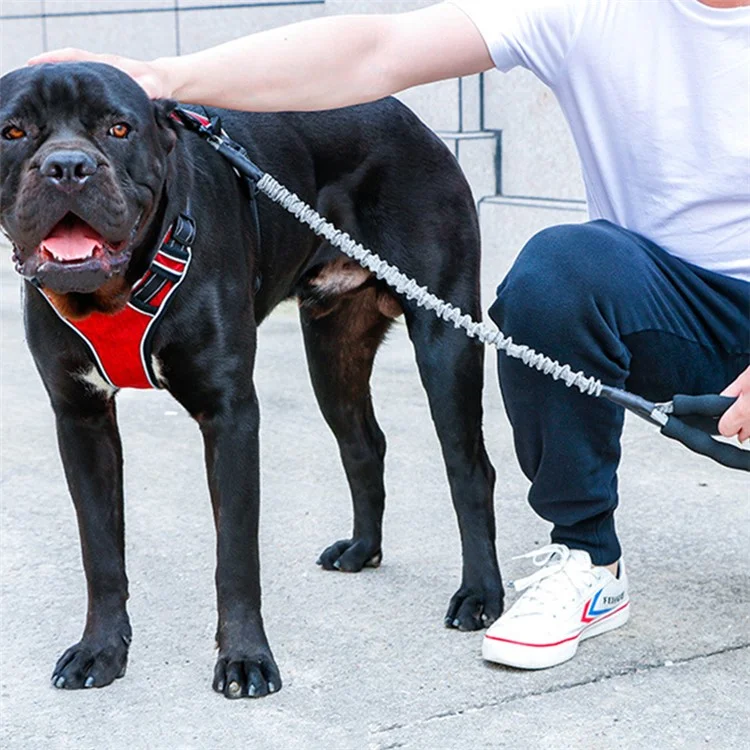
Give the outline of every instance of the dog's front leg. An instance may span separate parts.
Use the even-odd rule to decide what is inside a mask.
[[[280,676],[265,635],[260,611],[261,599],[258,540],[259,500],[259,408],[254,389],[250,388],[244,395],[230,398],[208,416],[204,413],[198,418],[204,438],[207,472],[217,534],[217,557],[216,580],[218,611],[217,643],[219,648],[219,656],[214,675],[213,688],[229,698],[259,697],[281,689]]]
[[[74,400],[68,396],[52,399],[56,417],[58,442],[68,484],[77,514],[84,567],[87,581],[88,603],[86,623],[81,640],[66,651],[58,661],[52,677],[53,684],[59,688],[73,689],[105,686],[124,675],[131,636],[131,629],[126,609],[128,586],[125,570],[124,549],[122,450],[116,419],[114,398],[105,399],[83,391],[82,387]]]

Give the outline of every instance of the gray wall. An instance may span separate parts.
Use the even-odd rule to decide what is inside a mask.
[[[506,75],[494,71],[480,76],[437,83],[407,91],[400,97],[443,137],[467,173],[480,209],[486,264],[485,275],[488,291],[506,270],[523,242],[545,225],[585,219],[584,196],[577,159],[569,132],[552,93],[526,71],[518,70]],[[3,72],[23,64],[28,57],[43,50],[66,46],[80,46],[96,51],[109,51],[144,58],[189,52],[255,31],[322,15],[357,12],[400,12],[431,4],[428,0],[0,0],[0,68]]]

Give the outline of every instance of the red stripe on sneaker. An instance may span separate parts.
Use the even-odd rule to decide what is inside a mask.
[[[525,642],[493,636],[485,633],[485,638],[492,640],[530,647],[554,647],[579,638],[586,628],[583,628],[578,634],[552,643],[545,643],[541,644]],[[629,606],[629,601],[628,601],[617,609],[597,619],[596,622],[598,622],[606,619]]]
[[[556,646],[569,641],[574,640],[580,637],[580,633],[576,635],[553,643],[538,644],[519,641],[489,635],[485,634],[485,638],[492,640],[530,647],[549,647]]]

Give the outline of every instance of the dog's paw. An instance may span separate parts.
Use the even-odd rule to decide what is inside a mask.
[[[502,585],[499,581],[497,584],[473,587],[464,585],[454,594],[450,601],[444,621],[445,626],[463,631],[473,631],[488,627],[502,614],[503,610],[504,593]]]
[[[365,567],[378,567],[382,560],[382,552],[379,545],[360,539],[354,539],[340,540],[331,545],[323,551],[316,563],[326,570],[338,570],[344,572],[359,572]]]
[[[84,639],[66,650],[57,663],[51,678],[54,687],[64,689],[77,689],[106,686],[125,674],[127,663],[129,636],[117,636],[104,643],[94,643]]]
[[[214,672],[213,689],[230,699],[246,697],[255,698],[262,697],[279,691],[282,686],[279,670],[273,658],[269,653],[252,656],[243,655],[231,656],[219,656]]]

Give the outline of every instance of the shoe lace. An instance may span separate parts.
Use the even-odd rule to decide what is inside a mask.
[[[513,560],[530,559],[540,569],[527,576],[513,581],[509,584],[518,592],[526,591],[515,605],[517,611],[520,604],[523,609],[538,609],[540,605],[548,605],[552,599],[564,611],[595,578],[594,572],[577,567],[572,575],[572,566],[567,565],[571,558],[570,550],[567,546],[559,544],[551,544],[528,553],[514,557]]]

